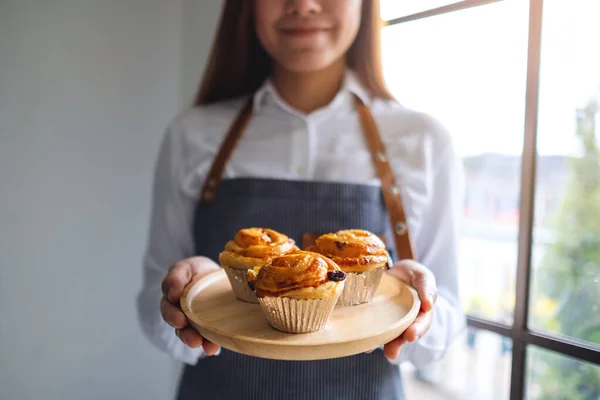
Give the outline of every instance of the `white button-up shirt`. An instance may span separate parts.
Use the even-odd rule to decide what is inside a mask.
[[[254,113],[224,172],[225,178],[251,177],[356,183],[379,185],[351,94],[357,95],[370,107],[376,121],[401,193],[418,260],[432,271],[436,278],[439,296],[433,312],[433,322],[429,332],[415,343],[405,345],[397,362],[409,361],[418,366],[440,358],[450,342],[464,328],[464,317],[459,300],[457,278],[458,221],[462,211],[462,167],[452,145],[450,136],[438,122],[427,115],[410,110],[392,101],[371,98],[352,72],[348,72],[342,88],[330,104],[307,115],[293,109],[283,101],[269,80],[254,96]],[[194,364],[204,355],[201,349],[191,349],[181,343],[170,326],[160,316],[161,283],[171,265],[181,260],[195,255],[192,231],[193,216],[204,180],[232,121],[247,99],[237,99],[190,110],[175,118],[166,131],[156,164],[150,234],[144,262],[144,283],[138,298],[139,321],[143,331],[150,341],[173,357],[189,364]]]

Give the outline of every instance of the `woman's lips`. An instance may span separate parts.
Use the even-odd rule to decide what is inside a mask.
[[[281,32],[287,35],[294,36],[306,36],[313,35],[318,33],[325,32],[329,30],[328,28],[314,27],[303,27],[298,27],[280,28]]]

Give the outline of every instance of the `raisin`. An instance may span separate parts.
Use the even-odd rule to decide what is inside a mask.
[[[333,270],[335,271],[329,271],[327,275],[328,275],[329,280],[332,281],[336,282],[343,281],[346,277],[346,273],[342,272],[344,271],[337,270]]]
[[[347,244],[346,242],[335,241],[334,243],[338,249],[339,250],[341,251]]]

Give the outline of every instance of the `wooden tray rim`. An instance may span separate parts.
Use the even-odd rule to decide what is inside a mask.
[[[231,335],[224,331],[212,327],[208,327],[198,323],[188,305],[191,299],[188,299],[190,291],[197,285],[203,285],[199,292],[211,284],[220,279],[227,279],[224,269],[221,269],[210,273],[202,277],[195,279],[186,286],[180,299],[180,305],[185,315],[192,323],[201,329],[212,333],[216,335],[238,340],[242,340],[246,342],[264,344],[272,346],[292,347],[321,346],[330,344],[332,340],[315,341],[308,344],[293,342],[280,341],[268,339],[257,338],[252,336],[240,335]],[[362,336],[358,336],[344,343],[351,343],[376,337],[393,331],[402,325],[406,324],[407,320],[414,321],[418,315],[420,308],[420,302],[417,291],[412,287],[401,280],[397,280],[399,285],[402,285],[403,290],[408,290],[412,294],[413,302],[409,311],[402,317],[383,331],[373,334],[366,334]],[[302,334],[277,332],[281,334],[294,336],[301,335],[310,335],[311,333]],[[252,306],[260,307],[259,303]],[[357,306],[349,306],[354,308],[362,306]]]

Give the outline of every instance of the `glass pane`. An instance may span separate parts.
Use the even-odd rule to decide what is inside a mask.
[[[600,345],[600,51],[600,25],[598,21],[600,1],[575,0],[570,2],[548,1],[544,3],[541,62],[538,140],[538,165],[535,209],[534,243],[530,314],[530,326],[535,329],[586,341]]]
[[[389,20],[436,8],[446,5],[459,2],[461,0],[381,0],[381,16],[383,20]]]
[[[408,107],[431,114],[445,125],[452,135],[457,149],[464,159],[467,190],[464,208],[465,221],[461,235],[460,289],[467,312],[482,317],[511,324],[514,305],[515,276],[517,257],[518,211],[520,187],[520,171],[523,137],[528,25],[528,3],[520,0],[508,0],[501,2],[383,28],[383,43],[384,73],[389,87],[401,103]]]
[[[444,400],[455,399],[470,399],[503,400],[509,398],[509,393],[511,366],[511,340],[490,332],[475,330],[469,330],[449,348],[445,357],[439,362],[423,370],[415,370],[411,365],[403,365],[402,367],[406,398],[411,399]]]
[[[536,347],[530,346],[528,350],[526,399],[537,400],[552,400],[556,399],[575,400],[600,400],[600,367]]]

